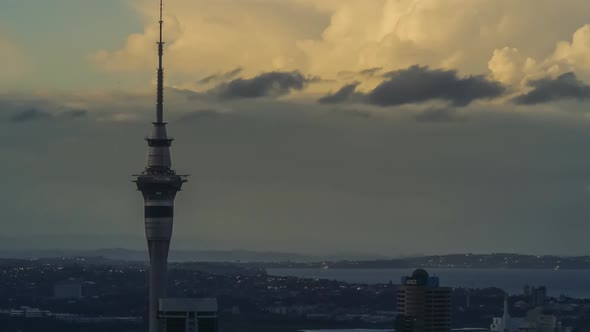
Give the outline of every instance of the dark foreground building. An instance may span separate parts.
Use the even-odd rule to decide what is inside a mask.
[[[159,311],[158,316],[163,325],[165,332],[217,332],[218,321],[217,320],[217,300],[213,298],[193,299],[195,298],[162,298],[159,302]]]
[[[438,277],[431,277],[424,269],[419,269],[414,271],[412,275],[407,277],[402,277],[401,285],[398,291],[397,303],[398,307],[398,316],[396,320],[396,330],[399,332],[448,332],[451,328],[450,316],[451,312],[450,295],[450,288],[440,286]]]

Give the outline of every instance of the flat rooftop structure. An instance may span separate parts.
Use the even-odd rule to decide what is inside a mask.
[[[218,308],[217,299],[213,298],[161,298],[159,301],[159,307],[158,318],[163,326],[163,332],[218,332],[217,312]]]
[[[159,301],[159,311],[162,312],[217,312],[218,308],[217,299],[213,298],[161,298]]]

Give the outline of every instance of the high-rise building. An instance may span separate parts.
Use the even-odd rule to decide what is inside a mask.
[[[157,92],[156,120],[153,124],[152,134],[146,139],[149,147],[149,153],[147,166],[136,179],[137,189],[142,192],[144,199],[145,230],[149,252],[150,261],[149,284],[149,332],[164,332],[162,323],[157,320],[159,299],[166,296],[167,261],[173,226],[173,210],[175,196],[186,180],[185,176],[177,175],[172,168],[170,153],[169,149],[173,140],[168,137],[163,116],[163,17],[162,12],[163,4],[160,0],[159,36],[158,49]]]
[[[162,298],[159,302],[159,319],[163,324],[164,332],[217,332],[218,327],[217,314],[217,300],[213,298],[196,299],[192,298]]]
[[[449,288],[445,287],[440,287],[440,282],[438,277],[430,276],[427,271],[420,269],[416,269],[411,276],[402,277],[401,285],[398,291],[397,303],[398,309],[398,316],[396,320],[396,331],[401,332],[447,332],[451,330],[451,318],[450,320],[451,309],[450,296],[451,292]]]
[[[545,286],[541,286],[539,287],[532,287],[530,293],[530,304],[533,308],[540,307],[544,307],[546,303],[547,292],[547,288]]]
[[[523,292],[524,296],[528,298],[530,296],[531,292],[531,288],[527,283],[523,288]]]

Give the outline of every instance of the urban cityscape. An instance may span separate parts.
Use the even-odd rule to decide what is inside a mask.
[[[7,0],[7,14],[0,13],[0,47],[8,59],[0,67],[9,79],[0,78],[4,159],[7,169],[5,203],[6,234],[0,235],[0,332],[590,332],[590,257],[586,234],[590,231],[590,161],[585,146],[589,143],[590,55],[590,3],[580,0],[559,4],[550,1],[458,0],[136,0],[78,4],[71,0],[58,0],[51,6]],[[133,173],[141,148],[136,134],[151,127],[147,142],[147,164]],[[145,110],[155,100],[154,111]]]
[[[198,311],[199,330],[240,331],[288,331],[365,328],[386,331],[416,331],[418,323],[423,331],[587,331],[590,323],[590,301],[561,295],[552,297],[551,290],[543,286],[524,285],[521,289],[510,294],[497,287],[475,288],[444,287],[445,280],[422,269],[417,269],[399,280],[372,284],[276,275],[270,274],[273,270],[260,263],[170,263],[168,293],[180,303],[162,303],[166,305],[192,308]],[[2,259],[0,318],[7,331],[44,329],[51,331],[141,331],[147,329],[148,297],[147,293],[149,262],[116,261],[99,257],[56,258],[17,260]],[[177,299],[215,299],[219,301],[203,300],[192,303]]]

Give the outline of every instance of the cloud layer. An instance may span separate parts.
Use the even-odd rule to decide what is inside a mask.
[[[586,153],[590,130],[587,105],[590,77],[589,1],[519,0],[177,0],[166,3],[166,118],[176,139],[172,154],[178,170],[194,175],[178,200],[175,245],[246,249],[327,252],[346,250],[352,242],[365,251],[385,254],[503,250],[542,253],[583,253],[588,252],[590,155]],[[143,237],[141,201],[128,176],[144,167],[146,146],[143,141],[154,115],[154,95],[137,81],[149,83],[154,77],[157,6],[150,0],[131,1],[145,28],[114,44],[121,45],[89,54],[90,64],[99,69],[112,91],[43,92],[0,95],[4,184],[11,189],[2,196],[6,219],[19,221],[5,225],[7,234],[28,234],[32,229],[43,235],[58,232],[103,234],[107,239],[118,233]],[[14,54],[2,70],[16,70],[22,51],[16,42],[0,44],[3,54]],[[119,87],[119,80],[126,81],[138,91]]]
[[[458,77],[457,72],[452,70],[430,69],[426,67],[414,66],[406,69],[391,72],[384,75],[386,79],[371,91],[362,93],[356,91],[357,84],[348,84],[334,94],[326,96],[319,100],[323,103],[356,102],[363,102],[380,106],[396,106],[405,104],[418,103],[433,100],[441,100],[446,101],[456,106],[465,106],[478,99],[489,99],[501,96],[504,92],[504,87],[499,83],[491,81],[482,76]]]
[[[570,72],[561,75],[554,79],[550,78],[546,78],[529,82],[532,89],[530,92],[515,98],[515,102],[526,105],[530,105],[555,101],[566,99],[581,100],[585,100],[590,98],[590,87],[578,79],[575,74]]]
[[[430,91],[456,106],[499,95],[486,81],[499,82],[513,95],[525,94],[529,89],[531,82],[572,72],[583,82],[590,82],[590,27],[585,13],[590,11],[590,3],[582,0],[567,1],[558,6],[552,0],[477,0],[376,0],[372,1],[348,0],[333,1],[297,0],[222,0],[214,2],[203,0],[179,0],[170,3],[167,9],[167,67],[170,86],[201,93],[238,77],[249,78],[272,72],[298,72],[307,77],[321,77],[321,84],[307,84],[299,93],[326,103],[357,101],[370,91],[376,93],[371,103],[379,105],[394,105],[408,101],[396,99],[381,77],[382,73],[400,71],[415,65],[446,71],[456,71],[460,77],[471,78],[468,87],[474,88],[464,97],[441,91]],[[121,72],[151,70],[155,61],[153,42],[157,35],[156,10],[149,0],[137,0],[134,9],[145,21],[145,32],[130,35],[124,46],[117,50],[101,50],[91,56],[92,62],[103,70]],[[420,102],[424,96],[415,96],[410,102]]]
[[[57,114],[53,114],[47,111],[34,108],[30,108],[16,111],[10,118],[10,121],[16,123],[22,123],[32,121],[44,120],[53,119],[73,119],[86,117],[89,111],[76,109],[62,111]]]
[[[455,68],[462,72],[472,74],[484,72],[494,51],[516,46],[526,57],[540,58],[557,47],[554,58],[565,59],[578,66],[587,63],[588,57],[584,50],[585,30],[577,31],[571,44],[567,42],[575,31],[585,26],[590,5],[585,1],[568,1],[558,6],[551,0],[484,0],[480,1],[460,0],[445,1],[433,0],[377,0],[368,2],[356,0],[325,1],[299,0],[284,1],[266,0],[222,0],[213,2],[204,0],[178,0],[168,4],[167,30],[169,69],[179,73],[225,72],[241,66],[248,75],[277,70],[282,71],[299,70],[309,75],[333,76],[342,71],[361,71],[369,68],[400,69],[417,63],[434,67]],[[131,35],[122,49],[113,51],[100,51],[93,56],[95,63],[108,70],[152,69],[154,50],[153,41],[157,38],[156,9],[151,1],[139,0],[135,7],[146,23],[145,32]]]
[[[223,83],[212,90],[210,92],[222,99],[247,98],[274,97],[287,94],[293,90],[302,90],[309,81],[300,73],[296,71],[294,72],[276,72],[264,73],[258,76],[248,79],[238,78],[227,83]]]
[[[427,252],[499,251],[504,250],[540,253],[583,253],[589,249],[585,237],[588,232],[590,164],[586,143],[590,138],[589,122],[584,119],[584,104],[568,113],[544,103],[530,111],[512,112],[475,103],[455,110],[412,106],[394,107],[395,112],[380,112],[380,108],[363,105],[347,106],[335,110],[333,105],[305,104],[256,98],[219,101],[186,98],[182,93],[167,90],[167,118],[170,134],[176,137],[172,152],[176,170],[193,175],[176,202],[175,247],[299,251],[320,253],[346,251],[352,241],[363,251],[394,255]],[[34,108],[53,114],[52,118],[15,122],[7,116],[0,124],[5,175],[4,184],[12,189],[0,197],[5,203],[4,216],[16,222],[6,224],[4,234],[13,236],[46,235],[34,245],[47,247],[78,246],[74,241],[51,242],[51,233],[63,237],[82,233],[102,235],[101,247],[130,245],[115,240],[124,236],[143,237],[141,199],[128,176],[144,168],[146,148],[144,140],[154,116],[152,94],[96,96],[65,95],[58,98],[0,98],[6,115]],[[89,110],[84,121],[73,121],[62,113],[73,101],[85,99]]]

